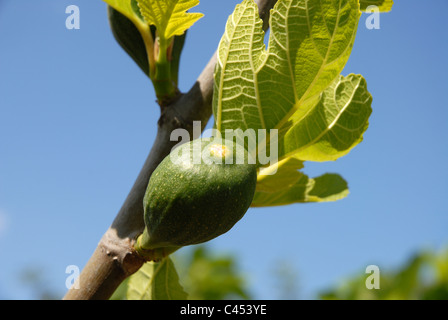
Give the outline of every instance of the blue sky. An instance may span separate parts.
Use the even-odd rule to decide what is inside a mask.
[[[154,141],[159,112],[150,82],[113,39],[108,24],[105,3],[99,0],[0,0],[0,298],[21,299],[33,298],[33,293],[19,282],[21,270],[37,267],[54,291],[65,293],[66,265],[84,265],[126,197]],[[296,272],[300,298],[313,298],[318,291],[340,283],[344,278],[374,263],[385,271],[403,263],[416,251],[427,248],[437,250],[448,245],[448,210],[446,202],[448,187],[448,111],[446,99],[448,88],[448,37],[445,23],[448,4],[445,0],[431,0],[422,9],[421,0],[397,0],[391,13],[381,14],[381,30],[368,30],[365,26],[366,14],[361,19],[357,38],[350,60],[342,74],[359,73],[365,77],[373,97],[373,111],[364,141],[345,157],[330,163],[308,163],[305,171],[313,176],[326,172],[338,172],[348,181],[351,192],[348,198],[338,202],[257,209],[251,209],[231,231],[208,244],[217,252],[236,254],[243,273],[247,275],[251,290],[257,299],[277,299],[274,270],[285,263]],[[180,90],[188,90],[216,48],[228,17],[238,0],[219,1],[203,0],[196,10],[206,14],[189,32],[181,61]],[[79,6],[81,13],[81,30],[67,30],[65,8],[73,4]]]

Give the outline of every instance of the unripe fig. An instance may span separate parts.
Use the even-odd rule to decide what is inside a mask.
[[[138,239],[136,247],[138,251],[154,251],[159,253],[153,256],[160,257],[170,253],[180,247],[205,242],[217,237],[230,230],[244,215],[248,209],[254,196],[257,178],[257,172],[255,164],[249,164],[247,151],[240,145],[226,140],[214,139],[196,139],[177,148],[161,162],[151,176],[144,199],[144,216],[146,228],[143,235]]]

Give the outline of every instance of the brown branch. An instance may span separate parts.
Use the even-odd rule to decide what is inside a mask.
[[[156,138],[149,155],[127,198],[112,224],[103,236],[92,256],[84,268],[78,280],[77,285],[68,291],[64,299],[73,300],[108,299],[113,293],[123,280],[138,270],[145,261],[133,251],[133,244],[137,236],[142,233],[144,228],[143,213],[143,199],[150,176],[159,163],[168,155],[177,141],[170,141],[171,132],[175,129],[180,128],[186,129],[192,134],[192,127],[193,121],[201,121],[203,130],[212,115],[211,107],[213,92],[213,73],[216,60],[216,53],[215,53],[189,92],[180,96],[177,100],[170,105],[162,109],[162,113],[158,123],[158,130]],[[269,12],[277,0],[257,0],[260,16],[264,21],[264,30],[268,27]]]

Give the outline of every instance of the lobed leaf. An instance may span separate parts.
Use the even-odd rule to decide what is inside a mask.
[[[291,173],[297,176],[298,180],[292,185],[287,188],[282,188],[278,190],[272,189],[271,192],[264,192],[257,189],[251,207],[257,207],[276,206],[287,205],[295,203],[320,202],[336,201],[345,198],[349,193],[347,183],[339,174],[330,174],[328,173],[316,178],[312,179],[301,172],[297,171]],[[268,176],[273,186],[278,183],[275,175],[271,176]]]
[[[271,29],[267,51],[263,42],[264,35],[256,4],[251,0],[244,0],[235,10],[229,19],[218,49],[218,61],[215,73],[215,86],[213,102],[213,109],[217,129],[223,132],[227,129],[279,129],[280,160],[293,154],[294,148],[303,147],[303,142],[290,139],[292,131],[297,136],[297,124],[310,115],[317,106],[321,93],[338,78],[349,57],[354,41],[360,14],[358,0],[324,0],[320,1],[298,0],[279,0],[271,12],[270,23]],[[344,154],[343,149],[336,153],[331,150],[332,154],[328,156],[323,154],[321,161]],[[333,106],[325,101],[324,108],[329,107],[333,111]],[[321,143],[319,139],[311,141]],[[311,160],[306,157],[300,160]]]
[[[199,4],[199,0],[167,0],[163,1],[157,0],[137,0],[140,11],[147,23],[156,26],[159,35],[165,39],[169,39],[176,35],[180,36],[188,29],[199,19],[204,15],[200,13],[187,13],[186,11]]]

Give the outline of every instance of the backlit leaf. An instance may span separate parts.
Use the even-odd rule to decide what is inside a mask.
[[[314,153],[312,157],[302,151],[304,141],[291,139],[304,125],[301,121],[308,121],[307,128],[310,128],[310,121],[318,121],[315,126],[323,132],[313,132],[313,137],[305,147],[312,148],[312,143],[320,143],[319,150],[325,151],[319,138],[327,133],[329,123],[325,123],[325,118],[319,118],[316,112],[333,113],[334,107],[329,101],[330,93],[322,94],[324,90],[335,83],[347,61],[353,45],[360,14],[358,0],[324,0],[320,1],[302,0],[279,0],[271,12],[270,23],[271,31],[267,51],[263,42],[264,33],[256,4],[251,0],[245,0],[242,4],[238,5],[227,23],[226,30],[220,42],[218,53],[218,61],[215,74],[215,84],[213,108],[217,130],[223,132],[227,129],[279,129],[278,137],[280,146],[279,154],[280,160],[297,152],[295,156],[301,160],[324,161],[345,154],[352,147],[353,143],[347,145],[348,150],[328,150],[331,154],[320,154]],[[346,118],[339,113],[337,119]],[[360,112],[363,122],[365,114]],[[328,134],[325,138],[333,139]],[[337,90],[341,91],[342,84]]]
[[[199,0],[167,0],[163,1],[157,0],[137,0],[140,11],[147,23],[156,26],[159,35],[165,39],[169,39],[176,35],[181,35],[199,19],[204,15],[200,13],[187,13],[188,10],[199,4]]]
[[[336,201],[345,198],[349,193],[347,183],[340,175],[334,174],[325,174],[316,178],[311,179],[306,175],[296,170],[296,173],[299,179],[291,186],[288,188],[282,188],[276,191],[272,188],[271,192],[256,191],[251,207],[258,207],[275,206],[288,205],[294,203],[321,202]],[[277,183],[276,180],[275,175],[267,177],[271,177],[273,185]]]

